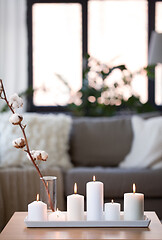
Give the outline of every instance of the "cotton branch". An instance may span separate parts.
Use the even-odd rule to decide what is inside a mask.
[[[50,206],[52,211],[54,211],[54,209],[52,203],[51,198],[48,187],[44,179],[42,174],[35,161],[35,160],[39,160],[46,161],[48,154],[43,151],[35,151],[36,157],[34,157],[34,156],[30,150],[28,143],[27,137],[26,136],[25,129],[26,125],[23,125],[22,122],[23,118],[20,114],[16,114],[14,109],[17,108],[22,107],[23,105],[23,100],[16,94],[14,94],[8,101],[3,84],[3,82],[0,78],[0,98],[6,102],[9,108],[13,114],[10,118],[9,121],[14,125],[19,125],[23,134],[23,137],[25,138],[20,138],[13,141],[13,146],[17,148],[22,148],[26,145],[26,149],[24,150],[27,154],[29,158],[32,162],[38,173],[40,177],[43,182],[45,189],[46,189],[49,200]]]

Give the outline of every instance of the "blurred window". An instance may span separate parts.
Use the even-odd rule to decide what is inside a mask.
[[[40,107],[46,111],[48,107],[54,108],[62,106],[61,110],[69,103],[71,98],[80,88],[82,84],[82,64],[83,56],[88,52],[91,56],[104,63],[110,66],[114,66],[120,64],[125,64],[129,70],[133,73],[148,65],[147,64],[148,54],[148,40],[156,22],[156,30],[162,31],[162,23],[161,19],[162,13],[162,2],[153,0],[94,0],[48,1],[29,0],[28,2],[28,22],[29,44],[29,82],[35,90],[29,105],[29,110],[36,110]],[[132,83],[133,90],[135,94],[139,95],[142,102],[146,102],[150,96],[148,94],[148,80],[146,76],[137,76]],[[155,14],[155,4],[156,6],[156,21],[154,16]],[[162,98],[156,101],[162,103]],[[113,79],[117,77],[114,72]]]

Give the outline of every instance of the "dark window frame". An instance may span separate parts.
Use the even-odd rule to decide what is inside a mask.
[[[32,56],[32,5],[36,3],[80,3],[82,7],[82,37],[83,41],[82,46],[82,54],[84,57],[86,53],[87,55],[88,37],[88,0],[36,0],[27,0],[27,16],[28,38],[28,86],[33,86],[33,77]],[[33,96],[32,96],[28,98],[27,105],[27,111],[32,112],[66,112],[67,110],[66,105],[65,107],[59,106],[35,106],[33,103]],[[147,0],[148,4],[148,47],[149,45],[151,33],[155,28],[155,6],[156,2],[162,2],[162,0]],[[157,106],[155,103],[155,81],[148,79],[148,101],[159,110],[162,110],[162,106]]]

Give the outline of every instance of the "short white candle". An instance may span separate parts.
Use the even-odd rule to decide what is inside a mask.
[[[93,176],[93,181],[87,183],[86,186],[87,205],[87,220],[91,220],[93,221],[102,220],[103,218],[103,208],[104,190],[103,183],[99,181],[96,181],[95,176]]]
[[[119,203],[115,203],[113,200],[109,203],[105,203],[105,220],[116,221],[120,220],[120,205]]]
[[[134,183],[133,185],[133,193],[125,193],[124,196],[124,220],[143,220],[144,218],[144,194],[140,193],[136,193],[136,187]]]
[[[65,221],[65,214],[60,211],[57,209],[55,212],[49,213],[48,217],[48,221]]]
[[[28,207],[28,221],[47,221],[47,204],[46,204],[41,201],[39,201],[39,194],[37,194],[37,201],[35,201],[29,204]]]
[[[84,220],[84,196],[82,195],[77,194],[77,185],[75,182],[74,187],[74,194],[67,196],[67,220],[70,221],[79,221]]]

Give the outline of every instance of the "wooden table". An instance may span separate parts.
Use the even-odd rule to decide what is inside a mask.
[[[138,239],[148,239],[152,240],[155,239],[162,239],[162,225],[157,216],[154,212],[146,212],[147,217],[151,219],[151,223],[149,228],[27,228],[24,223],[24,219],[28,213],[24,212],[16,212],[12,217],[0,235],[0,240],[20,240],[18,239],[25,240],[48,239],[53,239],[57,240],[64,239],[76,239],[74,240],[83,239],[127,239],[133,240]]]

